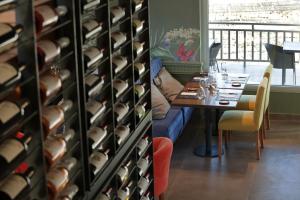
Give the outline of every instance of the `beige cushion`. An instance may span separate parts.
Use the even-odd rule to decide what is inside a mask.
[[[255,109],[256,95],[242,95],[237,105],[236,109],[239,110],[249,110],[253,111]]]
[[[152,106],[152,115],[153,119],[161,119],[165,118],[170,108],[170,104],[169,103],[166,99],[161,93],[157,87],[153,84],[151,84],[151,88]]]
[[[170,102],[174,100],[179,93],[183,90],[184,86],[178,81],[163,67],[160,71],[158,75],[154,80],[155,85],[159,88],[162,93],[167,99]]]
[[[222,116],[219,121],[219,129],[222,130],[236,130],[241,131],[250,132],[258,130],[258,128],[256,124],[254,122],[254,111],[245,111],[237,110],[234,110],[230,111],[226,111]]]

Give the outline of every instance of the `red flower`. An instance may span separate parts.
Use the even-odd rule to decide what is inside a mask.
[[[180,42],[179,47],[176,53],[176,54],[180,60],[181,61],[189,61],[189,59],[193,56],[194,52],[193,50],[186,50],[186,49],[183,43],[181,43]]]

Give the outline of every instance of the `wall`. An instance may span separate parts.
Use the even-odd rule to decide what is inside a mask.
[[[200,52],[200,32],[199,1],[189,0],[181,1],[183,0],[150,0],[150,7],[151,45],[152,49],[151,54],[154,57],[160,57],[167,61],[189,63],[199,63],[201,59]]]

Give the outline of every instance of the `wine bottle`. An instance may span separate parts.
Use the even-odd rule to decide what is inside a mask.
[[[147,194],[143,196],[140,200],[150,200],[150,192],[147,193]]]
[[[53,61],[58,57],[60,56],[61,52],[61,50],[69,46],[70,44],[70,39],[66,37],[63,37],[59,39],[54,41],[50,40],[42,40],[37,43],[37,47],[38,55],[39,66],[41,67],[46,64],[48,64]]]
[[[144,20],[142,21],[138,19],[133,19],[133,27],[134,29],[133,30],[135,35],[141,32],[143,29],[145,21]]]
[[[125,8],[119,6],[115,6],[111,8],[111,23],[113,24],[117,22],[125,16],[126,12]]]
[[[94,8],[99,5],[100,5],[101,1],[99,0],[83,0],[83,10],[88,10]]]
[[[117,173],[117,177],[119,184],[119,185],[123,185],[127,180],[129,178],[129,174],[131,170],[132,161],[131,160],[129,161],[119,169]]]
[[[7,169],[10,164],[14,162],[17,158],[20,158],[25,157],[26,154],[28,150],[28,147],[30,143],[32,140],[32,136],[29,134],[24,135],[23,133],[19,132],[18,131],[17,135],[22,137],[17,137],[9,138],[3,141],[0,145],[0,170],[3,170]]]
[[[115,133],[117,140],[117,144],[120,146],[125,140],[129,135],[130,133],[130,123],[126,125],[119,125],[117,128],[116,126]]]
[[[61,200],[73,200],[77,194],[79,190],[79,187],[77,185],[73,184],[66,186],[64,190],[60,193],[58,198],[56,199]]]
[[[0,23],[0,53],[1,53],[10,49],[16,45],[18,38],[19,40],[20,35],[23,30],[23,27],[20,25],[13,26],[7,23]]]
[[[68,11],[67,7],[65,6],[59,6],[55,8],[52,7],[48,5],[42,5],[35,8],[35,20],[37,33],[39,33],[53,26],[58,22],[59,18],[66,15]]]
[[[21,100],[12,101],[10,100],[5,100],[1,102],[0,103],[0,129],[2,130],[9,127],[11,124],[17,122],[18,119],[22,117],[26,114],[30,103],[29,102],[27,99],[23,99]]]
[[[94,36],[102,31],[103,27],[103,23],[99,23],[98,21],[92,19],[90,20],[89,20],[83,23],[83,30],[84,40],[86,40]]]
[[[105,80],[106,76],[104,75],[100,77],[98,75],[92,74],[85,78],[85,81],[87,96],[91,98],[97,96],[101,91],[105,83]]]
[[[45,142],[44,149],[44,154],[49,166],[53,166],[56,162],[64,156],[67,151],[67,145],[70,140],[74,137],[75,133],[75,132],[72,128],[65,132],[67,133],[54,135],[52,136],[48,136],[48,137]]]
[[[95,47],[91,47],[87,49],[84,53],[84,58],[85,66],[87,69],[93,66],[99,61],[103,58],[104,54],[104,49],[99,49]]]
[[[138,100],[140,98],[145,94],[146,90],[146,83],[142,84],[136,84],[135,87],[135,94]]]
[[[114,68],[114,72],[115,74],[119,73],[122,69],[126,67],[128,63],[127,57],[119,56],[114,56],[112,60],[113,68]]]
[[[59,72],[60,73],[55,73],[51,71],[45,75],[41,76],[40,79],[40,88],[42,101],[44,104],[48,102],[47,101],[54,97],[62,88],[63,81],[64,81],[67,79],[71,76],[71,72],[69,70],[65,69],[64,69]]]
[[[145,157],[140,159],[137,164],[138,170],[139,175],[142,176],[145,174],[147,169],[148,169],[150,162],[150,160],[149,155]]]
[[[138,151],[138,155],[141,156],[143,153],[143,151],[144,153],[147,147],[148,147],[149,143],[148,137],[143,138],[138,144],[137,147]]]
[[[118,79],[113,81],[113,86],[115,93],[115,97],[118,98],[121,94],[125,92],[125,91],[128,87],[128,85],[129,87],[128,80],[125,81],[123,80]]]
[[[93,124],[95,121],[97,119],[104,113],[107,107],[107,101],[100,102],[95,100],[92,100],[88,102],[86,108],[89,121],[90,124]]]
[[[104,128],[100,127],[94,127],[89,130],[87,134],[88,134],[88,138],[90,149],[95,149],[104,139],[108,134],[107,126],[103,127]]]
[[[147,102],[145,102],[141,105],[138,105],[135,110],[136,112],[136,116],[138,117],[138,121],[142,120],[146,113],[146,110]]]
[[[116,49],[117,48],[126,42],[127,38],[126,34],[122,32],[113,32],[111,35],[112,39],[112,43],[113,49]]]
[[[113,190],[114,189],[110,188],[105,192],[102,192],[100,196],[98,196],[100,197],[96,199],[98,200],[111,200],[112,198],[113,193],[112,195]]]
[[[142,176],[138,183],[138,191],[141,196],[146,192],[150,184],[150,180],[149,177],[150,179],[150,174],[147,175],[143,177]]]
[[[143,73],[145,72],[145,64],[147,63],[135,63],[134,66],[134,71],[136,79],[140,78]]]
[[[71,171],[75,166],[77,162],[77,161],[75,158],[71,157],[63,161],[53,168],[51,168],[47,175],[47,181],[48,193],[50,197],[50,199],[54,199],[57,198],[58,194],[64,190],[69,181],[70,177],[70,173]]]
[[[128,200],[130,196],[131,190],[131,189],[134,185],[132,181],[127,185],[127,186],[118,190],[117,195],[117,200]]]
[[[17,0],[4,0],[0,1],[0,12],[11,9],[16,7]]]
[[[63,104],[46,107],[42,109],[42,122],[44,131],[46,135],[50,135],[48,134],[53,133],[64,123],[65,119],[65,112],[66,112],[72,109],[73,105],[73,102],[69,100],[67,100],[62,103]]]
[[[115,106],[115,110],[116,118],[117,122],[120,122],[125,116],[129,111],[129,103],[119,103]]]
[[[135,56],[138,56],[143,52],[144,48],[145,42],[140,43],[142,42],[134,42],[133,45],[134,52]]]
[[[0,90],[3,90],[11,86],[21,80],[22,76],[22,72],[26,69],[26,65],[19,65],[15,63],[0,63]]]
[[[132,8],[133,12],[137,12],[138,11],[142,8],[144,0],[133,0],[133,7],[132,5],[133,9]]]
[[[107,162],[109,159],[109,155],[110,149],[108,149],[104,151],[102,150],[98,150],[93,152],[90,156],[89,160],[91,167],[91,173],[92,177],[95,177],[101,170]]]
[[[8,200],[21,199],[21,196],[24,195],[25,192],[31,188],[31,180],[35,172],[33,168],[31,167],[30,167],[23,173],[17,173],[9,175],[0,186],[0,199],[3,200]]]

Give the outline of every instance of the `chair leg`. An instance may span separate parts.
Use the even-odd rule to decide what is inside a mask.
[[[257,160],[260,160],[260,149],[259,145],[260,141],[260,131],[258,130],[256,134],[256,152]]]
[[[165,200],[165,194],[163,193],[159,195],[159,200]]]
[[[269,106],[268,106],[265,114],[266,116],[265,115],[266,119],[266,129],[269,130],[270,130],[270,119]]]
[[[260,140],[260,146],[263,150],[264,146],[264,134],[263,136],[264,132],[264,127],[261,127],[259,130],[260,134],[259,132]]]
[[[226,131],[225,134],[225,147],[228,148],[229,136],[229,131]]]
[[[266,120],[264,115],[262,124],[261,127],[262,134],[261,132],[262,135],[262,138],[265,139],[266,139],[266,125],[265,124]]]
[[[219,130],[218,133],[218,156],[219,160],[221,160],[222,154],[222,130]]]

